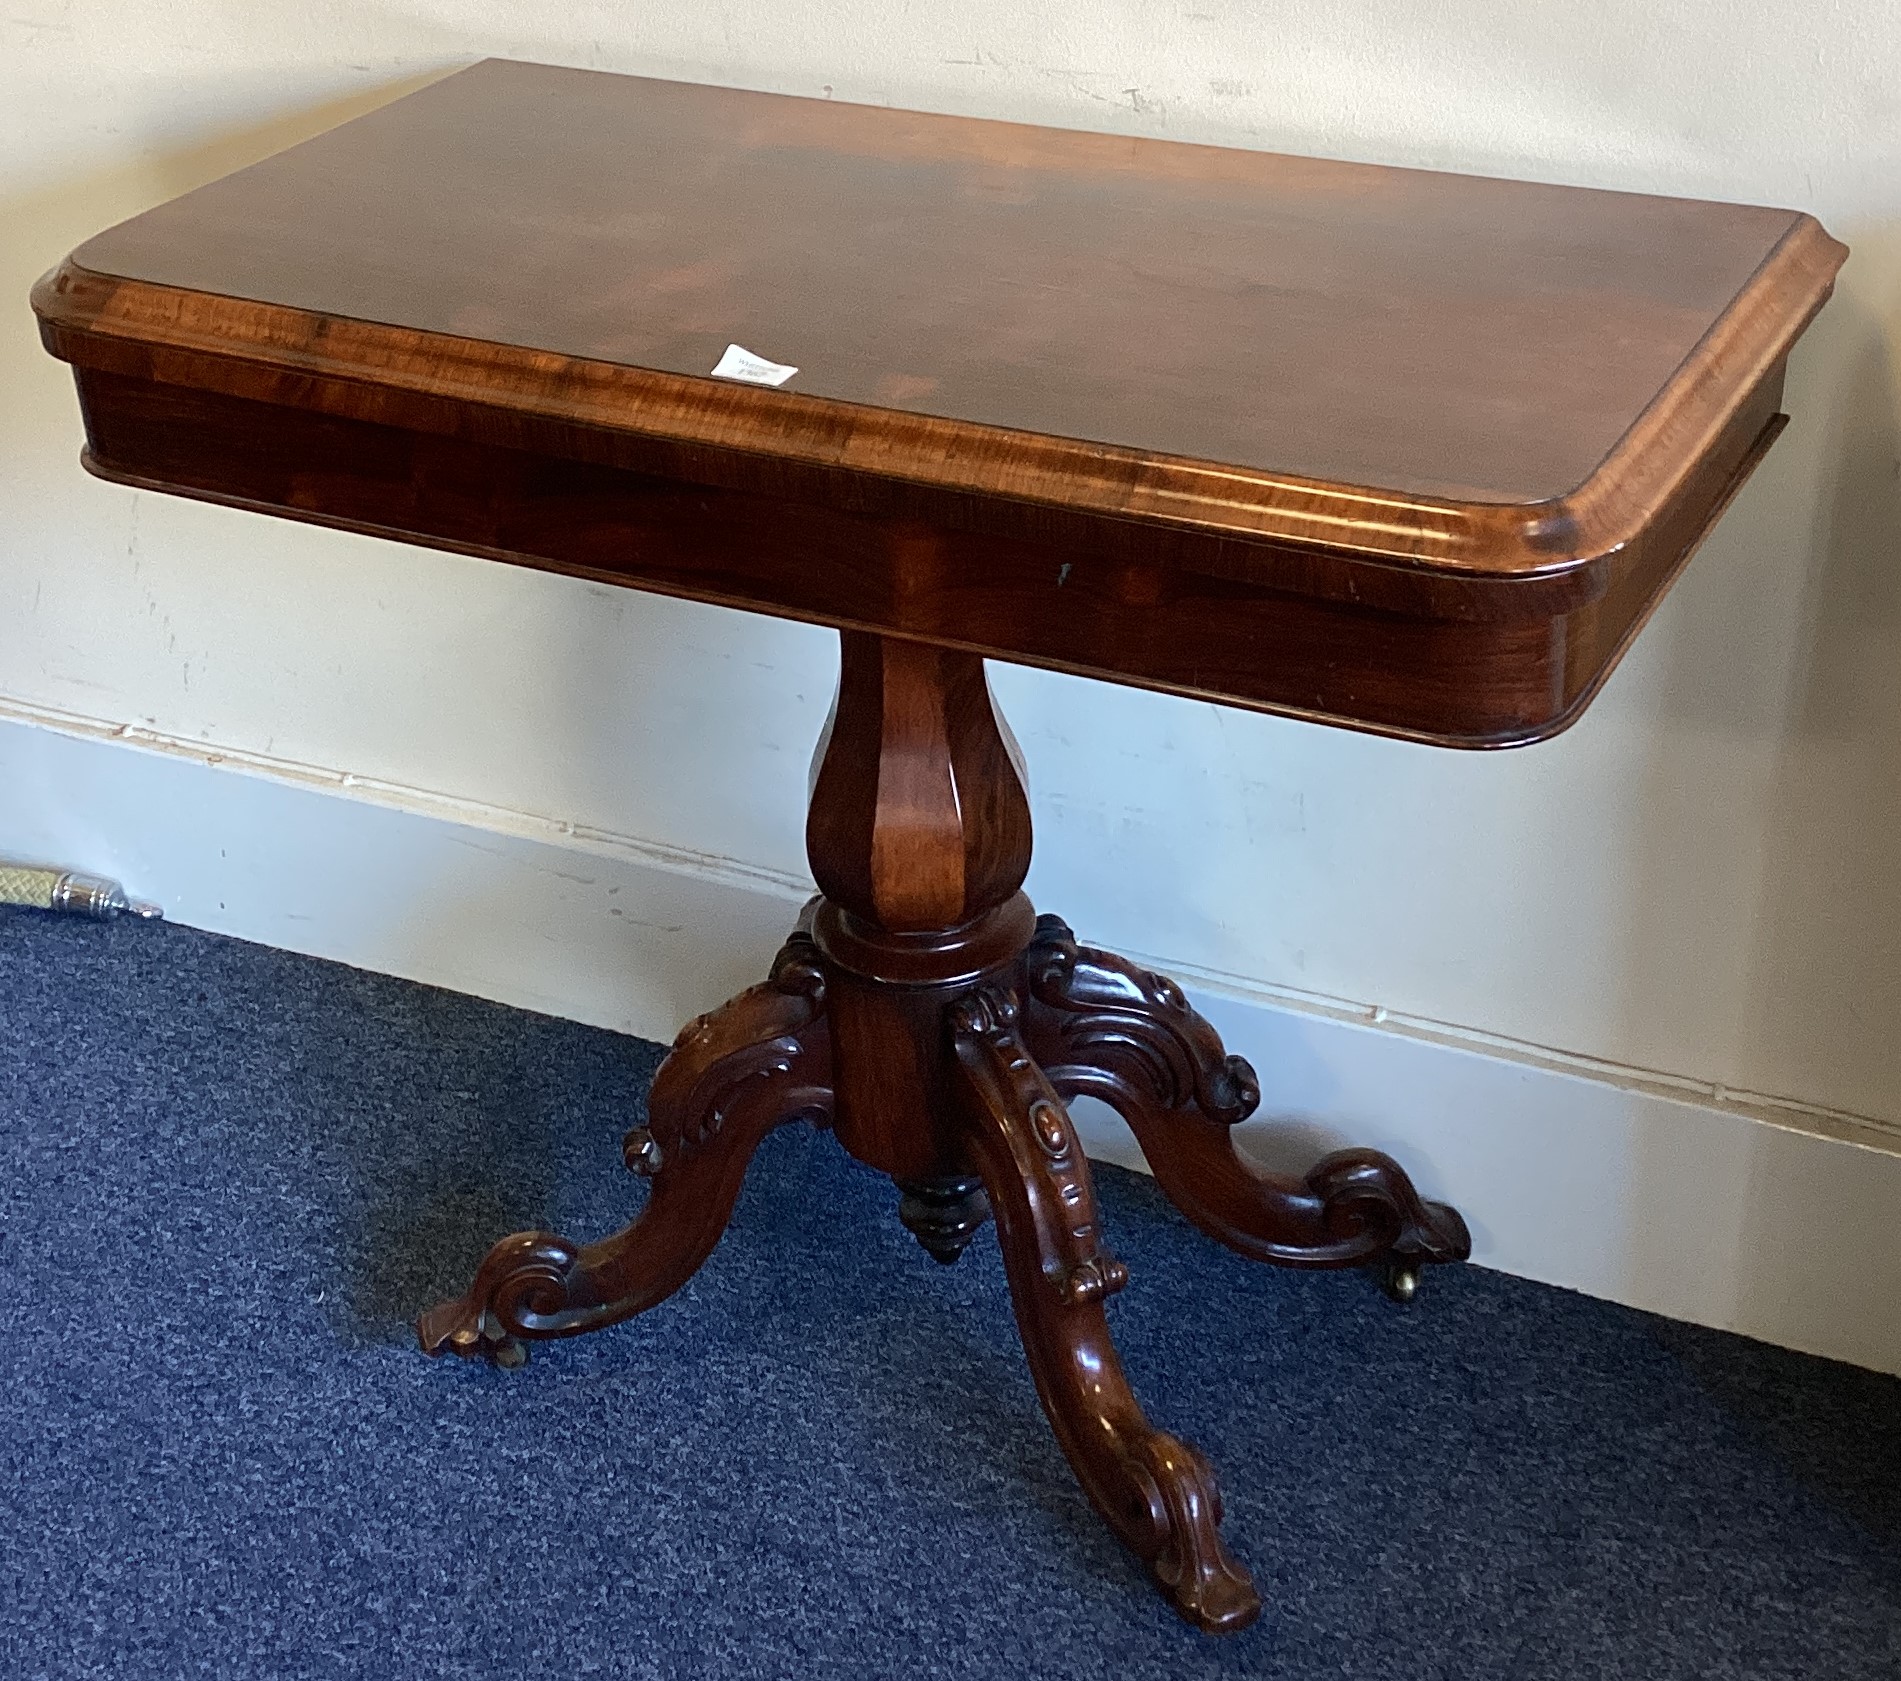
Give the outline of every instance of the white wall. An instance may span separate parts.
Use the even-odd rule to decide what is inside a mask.
[[[1241,1149],[1293,1172],[1346,1142],[1397,1153],[1425,1195],[1454,1200],[1471,1225],[1476,1263],[1888,1372],[1901,1373],[1901,1247],[1892,1240],[1901,1199],[1901,1142],[1893,1133],[1496,1044],[1397,1017],[1321,1007],[1259,986],[1240,988],[1188,978],[1192,998],[1262,1077],[1260,1114],[1240,1129]],[[7,831],[25,855],[84,861],[121,880],[162,884],[169,914],[188,923],[662,1040],[681,1022],[754,981],[793,918],[801,887],[732,866],[390,786],[288,774],[284,765],[44,717],[0,720],[0,786],[21,792]],[[1082,1101],[1075,1116],[1089,1154],[1140,1167],[1136,1140],[1103,1104]],[[165,931],[128,921],[116,933],[130,948]],[[612,1178],[622,1171],[611,1145],[587,1169]],[[9,924],[0,916],[0,977]]]
[[[1093,937],[1208,971],[1367,1003],[1607,1060],[1901,1124],[1901,306],[1901,9],[1884,0],[1801,7],[1647,0],[1365,0],[1350,6],[1243,0],[972,0],[934,8],[865,0],[705,0],[693,6],[422,0],[265,7],[252,0],[15,0],[0,28],[0,702],[160,732],[796,875],[806,760],[829,694],[833,657],[824,633],[125,491],[84,477],[68,374],[39,351],[24,298],[33,277],[92,231],[478,55],[505,55],[1126,132],[1801,206],[1856,247],[1834,300],[1795,356],[1787,401],[1795,421],[1588,717],[1557,743],[1498,756],[1462,756],[1006,668],[996,682],[1030,757],[1040,850],[1031,889]],[[19,790],[0,787],[0,853],[28,833]]]

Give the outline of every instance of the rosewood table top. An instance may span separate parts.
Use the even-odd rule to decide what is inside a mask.
[[[93,238],[35,290],[48,348],[78,366],[93,470],[105,476],[704,599],[1456,745],[1513,743],[1572,720],[1774,432],[1787,349],[1827,295],[1844,250],[1805,214],[1036,128],[489,60]],[[778,389],[711,377],[728,343],[799,371]],[[362,453],[389,445],[404,461],[364,483]]]

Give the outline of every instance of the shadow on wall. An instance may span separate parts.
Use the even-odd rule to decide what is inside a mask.
[[[1638,799],[1643,814],[1624,879],[1630,899],[1623,1007],[1633,1021],[1669,1020],[1676,1042],[1709,1044],[1711,1062],[1737,1079],[1872,1115],[1901,1119],[1901,831],[1901,613],[1901,447],[1890,343],[1901,282],[1901,226],[1843,227],[1856,250],[1838,293],[1796,355],[1789,406],[1796,420],[1646,637],[1671,728],[1643,732],[1653,752],[1641,775],[1605,792]],[[360,576],[466,577],[484,605],[451,622],[421,590],[399,624],[404,657],[450,692],[458,667],[475,664],[490,691],[516,695],[481,751],[536,766],[521,778],[544,814],[576,809],[587,791],[584,770],[625,758],[629,740],[692,740],[715,796],[661,809],[667,789],[634,787],[640,833],[689,845],[696,832],[739,837],[732,850],[796,867],[797,790],[828,693],[795,694],[784,657],[794,638],[821,634],[728,615],[704,644],[688,633],[718,610],[647,600],[616,630],[626,598],[604,595],[598,611],[516,619],[498,567],[389,547],[356,557]],[[42,353],[23,299],[36,276],[100,227],[395,98],[434,77],[417,77],[0,205],[0,291],[14,301],[0,328],[0,472],[79,474],[68,374]],[[1306,779],[1325,780],[1346,748],[1302,736],[1288,770],[1248,797],[1205,756],[1173,752],[1167,732],[1197,716],[1189,704],[1129,695],[1161,737],[1145,774],[1178,779],[1150,792],[1154,829],[1076,851],[1072,915],[1125,892],[1128,879],[1168,879],[1178,809],[1259,846],[1252,816],[1269,809],[1304,831]],[[1764,1235],[1752,1221],[1746,1166],[1711,1218],[1732,1223],[1731,1281],[1738,1292],[1798,1290],[1800,1230]],[[1217,878],[1206,871],[1154,914],[1153,949],[1215,947],[1224,934]],[[269,590],[272,543],[191,556],[194,569],[238,600]],[[772,785],[717,772],[723,735],[761,726],[786,737]],[[496,911],[474,893],[457,906],[440,900],[405,933],[422,950],[446,940],[445,917]],[[1378,748],[1386,771],[1470,788],[1422,754]],[[1269,1148],[1308,1160],[1336,1138],[1291,1130]],[[697,780],[661,746],[650,755],[670,788]],[[479,645],[455,642],[487,611],[506,617]],[[1092,727],[1112,740],[1103,709],[1124,704],[1113,690],[1091,702]],[[1153,843],[1154,869],[1129,871],[1128,848]],[[434,739],[394,744],[412,762],[432,760]],[[419,732],[433,728],[434,696],[410,712]],[[1127,827],[1126,797],[1091,815]],[[700,662],[725,660],[715,682],[694,681]],[[1629,1165],[1640,1198],[1646,1164],[1640,1147]],[[89,495],[132,500],[131,493],[87,483]],[[717,802],[720,822],[692,822]],[[586,591],[565,579],[537,589]],[[1653,1210],[1664,1228],[1682,1211]]]
[[[452,65],[291,113],[191,146],[103,169],[0,204],[0,319],[6,323],[0,346],[0,460],[12,456],[19,441],[43,431],[44,412],[37,400],[38,381],[48,364],[25,300],[33,283],[77,245],[106,228],[159,203],[249,165],[394,100],[460,67]]]
[[[1805,1092],[1835,1091],[1839,1106],[1901,1123],[1901,372],[1894,363],[1901,332],[1901,223],[1858,233],[1854,281],[1839,294],[1829,340],[1829,392],[1814,391],[1824,466],[1812,515],[1811,555],[1799,624],[1806,643],[1797,656],[1768,810],[1763,882],[1754,917],[1749,1005],[1750,1038],[1777,1067],[1800,1070]]]
[[[1660,694],[1678,728],[1657,732],[1642,791],[1646,822],[1632,856],[1632,1011],[1666,1007],[1647,993],[1693,964],[1727,961],[1734,972],[1713,981],[1710,1033],[1732,1047],[1710,1060],[1733,1068],[1735,1085],[1901,1125],[1901,370],[1901,222],[1843,229],[1855,254],[1791,366],[1789,450],[1775,452],[1678,590]],[[1894,1307],[1886,1285],[1895,1211],[1843,1193],[1843,1180],[1803,1153],[1770,1152],[1766,1141],[1745,1158],[1711,1163],[1702,1264],[1725,1268],[1738,1322],[1880,1322]],[[1648,1137],[1631,1158],[1633,1278],[1664,1261],[1686,1210],[1644,1204],[1660,1151],[1697,1150],[1698,1139]],[[1857,1244],[1870,1255],[1865,1300],[1848,1302],[1808,1264],[1823,1231],[1834,1251]]]
[[[1901,341],[1901,222],[1853,234],[1863,270],[1841,298],[1834,401],[1821,442],[1828,465],[1813,514],[1813,570],[1800,621],[1807,641],[1798,662],[1770,797],[1764,879],[1754,918],[1748,1001],[1750,1038],[1777,1067],[1799,1070],[1805,1091],[1834,1091],[1839,1105],[1884,1120],[1901,1121],[1901,371],[1894,360]],[[1767,1210],[1790,1208],[1787,1192],[1758,1165],[1748,1188],[1736,1288],[1745,1303],[1802,1288],[1817,1231],[1873,1258],[1893,1253],[1896,1209],[1829,1198],[1798,1200],[1802,1227],[1783,1231],[1781,1244],[1754,1240]],[[1871,1288],[1861,1308],[1873,1325],[1894,1313],[1892,1293]]]
[[[1647,758],[1635,794],[1642,817],[1626,867],[1629,911],[1624,1016],[1639,1043],[1650,1020],[1676,1020],[1680,1040],[1708,1048],[1702,1066],[1736,1087],[1901,1123],[1901,826],[1901,594],[1901,421],[1890,340],[1901,328],[1901,225],[1844,229],[1855,249],[1834,296],[1793,355],[1786,405],[1794,422],[1667,600],[1639,653],[1654,665],[1653,697],[1669,727],[1646,731]]]
[[[26,299],[33,281],[84,239],[129,215],[293,145],[437,79],[445,69],[318,105],[192,147],[87,175],[0,206],[0,461],[0,592],[17,589],[22,607],[46,593],[45,618],[18,637],[19,665],[0,659],[0,693],[242,750],[269,753],[412,787],[478,791],[543,817],[573,816],[686,851],[706,832],[723,835],[734,852],[798,875],[804,773],[832,685],[826,633],[683,603],[141,494],[86,478],[77,462],[80,428],[68,370],[43,352]],[[445,891],[418,908],[391,966],[410,974],[456,942],[469,907]],[[217,624],[235,601],[252,623],[243,641],[213,630],[196,689],[155,652],[170,625]],[[758,768],[761,741],[781,747],[772,778],[678,774],[666,744],[688,741],[715,767],[728,751]],[[337,621],[344,632],[314,650],[297,637],[309,614],[347,593],[378,601]],[[64,626],[88,622],[129,654],[111,673]],[[749,959],[746,983],[758,978],[782,930]],[[664,1013],[671,1025],[708,1002],[695,997]],[[606,775],[621,809],[603,810],[599,785]],[[471,709],[508,696],[472,731]],[[141,572],[125,527],[140,520]],[[401,680],[400,698],[374,687]]]

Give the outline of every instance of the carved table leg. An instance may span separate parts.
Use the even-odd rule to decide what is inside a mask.
[[[681,1288],[711,1253],[727,1225],[751,1157],[766,1132],[794,1118],[827,1119],[831,1107],[830,1056],[823,1010],[823,980],[803,928],[782,948],[769,980],[686,1026],[656,1074],[649,1100],[649,1125],[627,1134],[626,1164],[653,1181],[646,1207],[633,1223],[611,1238],[583,1246],[542,1230],[518,1233],[494,1245],[465,1295],[426,1311],[416,1325],[423,1352],[485,1357],[517,1365],[527,1356],[523,1340],[572,1335],[610,1325],[653,1306]]]
[[[968,995],[950,1010],[954,1050],[965,1092],[971,1146],[989,1190],[1022,1339],[1045,1412],[1086,1493],[1109,1524],[1141,1559],[1184,1617],[1210,1633],[1237,1630],[1255,1619],[1261,1605],[1249,1575],[1226,1553],[1218,1529],[1222,1506],[1211,1468],[1196,1450],[1151,1426],[1128,1387],[1103,1314],[1102,1300],[1126,1283],[1127,1271],[1102,1248],[1089,1171],[1060,1098],[1037,1068],[1017,1032],[1017,1001],[1003,990],[987,988]]]
[[[1261,1172],[1236,1155],[1229,1130],[1252,1112],[1259,1100],[1259,1085],[1245,1060],[1225,1053],[1219,1038],[1172,982],[1105,952],[1080,946],[1059,917],[1043,916],[1026,957],[1029,994],[1025,1038],[1056,1089],[1066,1097],[1088,1094],[1106,1100],[1127,1119],[1163,1192],[1204,1232],[1246,1256],[1283,1265],[1325,1267],[1373,1264],[1388,1268],[1395,1294],[1407,1295],[1420,1263],[1463,1261],[1470,1253],[1469,1232],[1455,1209],[1422,1199],[1401,1167],[1382,1152],[1348,1149],[1329,1154],[1302,1178]]]
[[[627,1135],[626,1161],[654,1181],[642,1215],[618,1235],[583,1247],[550,1232],[520,1232],[493,1247],[464,1297],[429,1310],[417,1324],[424,1350],[519,1362],[530,1340],[588,1332],[636,1314],[678,1290],[718,1244],[758,1141],[774,1126],[803,1115],[832,1125],[844,1149],[900,1183],[902,1221],[938,1261],[952,1262],[993,1213],[1021,1334],[1042,1406],[1087,1495],[1187,1620],[1212,1633],[1244,1628],[1261,1608],[1250,1576],[1224,1550],[1215,1476],[1198,1451],[1150,1425],[1127,1385],[1102,1306],[1128,1275],[1102,1246],[1090,1174],[1063,1101],[1083,1092],[1107,1099],[1128,1117],[1165,1192],[1205,1231],[1247,1255],[1307,1267],[1464,1258],[1469,1240],[1455,1212],[1420,1199],[1399,1167],[1374,1151],[1337,1152],[1302,1179],[1256,1173],[1233,1152],[1228,1130],[1259,1101],[1254,1077],[1167,981],[1077,943],[1057,918],[1034,919],[1021,887],[1031,858],[1030,814],[1018,750],[996,712],[978,656],[853,631],[842,636],[840,688],[815,767],[807,849],[820,893],[764,983],[687,1027],[654,1078],[649,1125]]]

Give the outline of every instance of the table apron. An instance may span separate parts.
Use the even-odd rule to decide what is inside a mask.
[[[1380,733],[1469,747],[1518,745],[1557,733],[1576,717],[1780,426],[1781,366],[1755,390],[1639,542],[1597,563],[1551,578],[1446,578],[1067,511],[867,484],[829,484],[810,468],[787,472],[783,495],[722,486],[716,452],[654,443],[639,469],[526,446],[519,417],[496,415],[490,436],[428,431],[75,364],[92,472],[117,482],[747,610],[963,648],[992,657]]]

